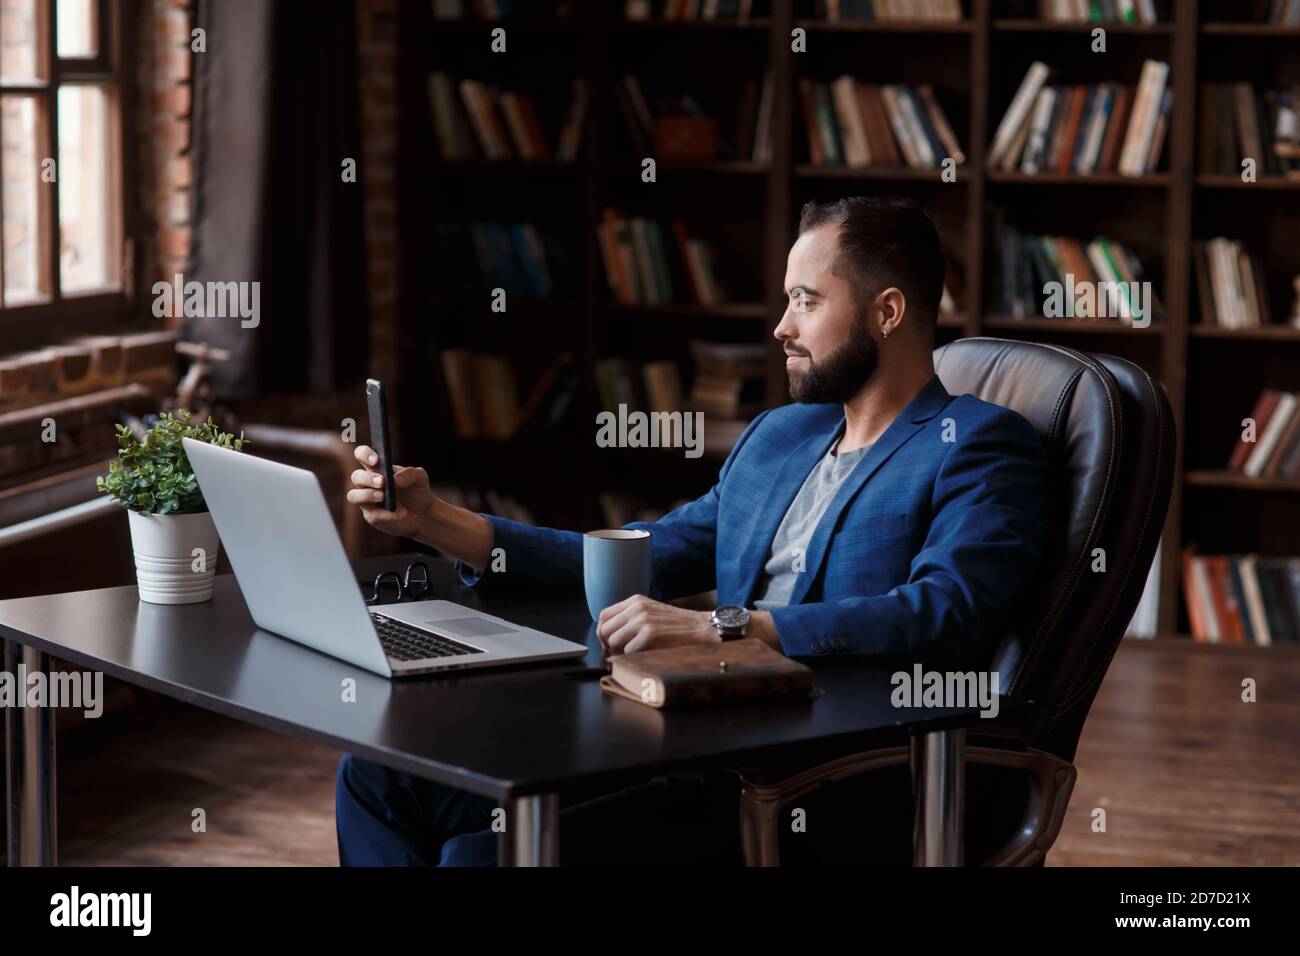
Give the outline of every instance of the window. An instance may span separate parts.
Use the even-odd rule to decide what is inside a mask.
[[[48,323],[121,316],[127,311],[122,279],[124,241],[122,144],[121,5],[119,0],[0,0],[0,279],[0,331],[24,318],[53,330]]]

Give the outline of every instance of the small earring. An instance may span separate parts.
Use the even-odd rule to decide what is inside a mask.
[[[889,334],[887,330],[882,330],[882,338],[887,338]]]

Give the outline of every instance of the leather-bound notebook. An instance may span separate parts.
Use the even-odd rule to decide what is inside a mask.
[[[700,705],[736,701],[806,695],[814,686],[814,675],[810,668],[787,657],[754,637],[715,644],[688,645],[628,653],[611,658],[611,673],[600,679],[602,690],[657,708]]]

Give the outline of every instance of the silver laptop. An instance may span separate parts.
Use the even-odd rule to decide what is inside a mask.
[[[432,600],[367,607],[317,480],[311,472],[185,438],[185,449],[248,607],[257,626],[387,677],[578,657],[588,648],[445,600]]]

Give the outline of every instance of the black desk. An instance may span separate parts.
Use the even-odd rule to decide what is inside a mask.
[[[844,753],[910,742],[917,806],[915,837],[918,862],[961,865],[965,728],[979,720],[977,709],[897,709],[890,705],[889,670],[818,663],[819,696],[811,700],[664,712],[603,694],[594,680],[566,676],[565,671],[600,664],[603,655],[581,595],[464,588],[449,565],[431,559],[435,597],[454,600],[587,645],[586,660],[391,681],[256,628],[231,575],[217,576],[213,601],[177,607],[141,603],[133,586],[0,601],[0,636],[5,639],[5,671],[49,671],[52,656],[261,727],[321,742],[406,771],[502,801],[508,812],[501,861],[526,864],[555,863],[560,792],[608,785],[610,789],[662,772],[711,765],[761,766],[834,749]],[[57,856],[54,710],[9,708],[6,712],[10,864],[55,864]],[[406,564],[401,559],[373,559],[357,564],[363,574]],[[343,702],[346,679],[355,680],[355,702]]]

